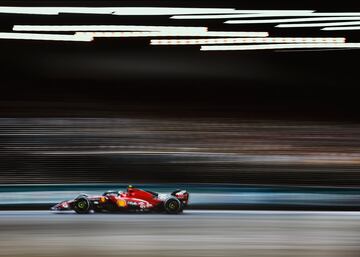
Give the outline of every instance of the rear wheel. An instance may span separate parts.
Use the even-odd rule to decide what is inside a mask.
[[[86,214],[90,212],[90,208],[91,206],[90,202],[87,197],[82,197],[84,196],[80,197],[75,201],[73,208],[74,209],[76,213],[81,214]]]
[[[179,200],[175,198],[170,198],[166,200],[164,206],[167,213],[172,214],[177,214],[181,212],[182,210],[182,206]]]

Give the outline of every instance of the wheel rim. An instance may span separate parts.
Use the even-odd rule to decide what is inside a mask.
[[[175,210],[178,208],[178,204],[175,202],[170,202],[168,207],[170,208],[168,209]]]
[[[87,205],[88,204],[84,201],[80,201],[80,203],[79,201],[77,205],[79,209],[86,209]]]

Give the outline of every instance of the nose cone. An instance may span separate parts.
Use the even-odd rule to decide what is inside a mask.
[[[52,210],[58,210],[59,206],[59,204],[57,204],[53,206],[49,209]]]
[[[69,205],[67,201],[64,201],[55,205],[50,208],[52,210],[65,210],[69,209]]]

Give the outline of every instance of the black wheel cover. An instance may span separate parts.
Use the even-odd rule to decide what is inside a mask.
[[[172,214],[176,214],[181,212],[182,210],[182,206],[179,200],[175,198],[170,198],[166,200],[164,206],[167,213]]]
[[[85,197],[79,197],[74,204],[74,210],[79,214],[84,214],[89,213],[90,209],[90,201]]]

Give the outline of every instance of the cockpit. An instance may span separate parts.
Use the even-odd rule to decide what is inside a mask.
[[[107,191],[103,193],[103,196],[110,195],[114,194],[115,195],[119,196],[125,194],[131,194],[134,189],[135,189],[132,185],[128,185],[128,186],[126,190],[126,191],[110,190]]]
[[[112,195],[113,194],[119,196],[121,194],[123,194],[123,191],[111,190],[109,190],[105,192],[104,191],[103,196]]]
[[[146,198],[154,198],[158,197],[158,193],[152,191],[146,190],[141,190],[136,188],[131,185],[129,185],[125,191],[109,190],[104,193],[103,192],[103,196],[111,195],[122,196],[122,197],[129,196],[135,196],[135,194]]]

